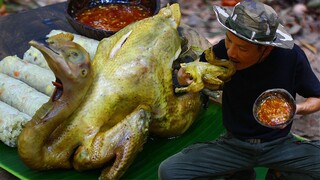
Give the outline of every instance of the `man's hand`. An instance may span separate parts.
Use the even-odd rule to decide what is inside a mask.
[[[305,115],[313,113],[320,110],[320,97],[310,97],[308,98],[304,100],[306,101],[296,104],[296,114]]]

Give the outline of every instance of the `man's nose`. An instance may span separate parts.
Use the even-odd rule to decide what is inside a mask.
[[[237,52],[236,48],[232,45],[227,49],[227,53],[230,59],[236,59],[237,53]]]

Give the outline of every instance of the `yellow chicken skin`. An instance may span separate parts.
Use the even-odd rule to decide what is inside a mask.
[[[59,134],[54,133],[58,128],[62,129],[62,123],[69,123],[66,120],[83,100],[91,84],[93,79],[90,62],[89,54],[79,45],[73,42],[72,41],[72,34],[66,35],[61,34],[53,37],[48,40],[48,42],[53,41],[57,42],[50,44],[50,49],[34,41],[29,42],[31,45],[37,48],[44,54],[49,66],[54,73],[57,79],[54,84],[56,88],[49,101],[42,106],[28,123],[19,136],[18,141],[18,152],[23,161],[30,167],[36,169],[47,169],[52,168],[52,164],[56,161],[60,164],[61,167],[71,167],[70,163],[64,159],[59,162],[56,154],[45,148],[51,148],[49,144],[59,138]],[[70,153],[73,149],[65,150],[64,153]]]
[[[43,105],[23,130],[18,139],[18,152],[23,162],[31,168],[41,170],[60,168],[74,168],[80,171],[97,168],[102,168],[101,179],[119,179],[133,161],[137,154],[143,147],[149,134],[165,137],[178,136],[185,132],[195,120],[202,104],[199,92],[190,92],[176,97],[172,82],[173,61],[177,59],[181,52],[181,38],[177,30],[181,17],[179,4],[174,4],[161,9],[157,15],[131,24],[127,26],[112,36],[104,39],[99,44],[94,58],[91,63],[87,52],[73,42],[69,35],[61,34],[48,38],[49,48],[31,40],[30,44],[41,51],[44,55],[50,67],[57,77],[57,90],[48,103]]]

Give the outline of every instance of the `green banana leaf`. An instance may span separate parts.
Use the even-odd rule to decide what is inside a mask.
[[[157,170],[159,165],[163,160],[184,148],[192,143],[201,142],[212,140],[220,136],[225,131],[221,122],[221,105],[210,103],[208,107],[201,112],[197,120],[186,133],[179,137],[169,139],[161,138],[149,138],[142,151],[138,155],[133,163],[126,172],[122,178],[123,179],[157,179]],[[42,179],[98,179],[102,169],[91,170],[91,171],[78,172],[74,170],[60,170],[38,171],[32,170],[25,166],[19,158],[16,148],[11,148],[0,142],[0,152],[1,156],[0,161],[0,167],[11,173],[20,179],[31,179],[29,180]],[[266,168],[256,168],[257,176],[257,180],[264,179]]]

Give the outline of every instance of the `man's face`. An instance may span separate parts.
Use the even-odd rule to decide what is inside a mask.
[[[229,58],[234,64],[237,70],[242,70],[247,68],[257,63],[261,57],[263,53],[263,49],[267,47],[262,47],[258,48],[258,45],[249,42],[238,37],[229,31],[226,33],[225,46],[226,44],[227,53]]]

